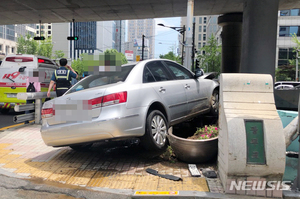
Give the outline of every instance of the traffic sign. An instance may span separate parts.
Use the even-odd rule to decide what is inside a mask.
[[[136,55],[136,61],[140,61],[140,55]]]

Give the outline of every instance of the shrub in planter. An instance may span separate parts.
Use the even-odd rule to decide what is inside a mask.
[[[185,162],[192,163],[200,163],[207,162],[211,160],[217,156],[218,148],[218,127],[211,125],[213,126],[206,126],[202,128],[198,128],[194,135],[190,137],[186,138],[179,137],[173,134],[173,127],[170,128],[168,134],[169,132],[168,138],[171,146],[177,158]]]

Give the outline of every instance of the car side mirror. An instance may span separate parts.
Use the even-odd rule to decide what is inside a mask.
[[[27,66],[22,66],[24,67],[20,67],[18,71],[20,72],[24,72],[26,67]]]
[[[197,67],[195,71],[195,78],[197,78],[203,75],[204,75],[204,71],[198,67]]]

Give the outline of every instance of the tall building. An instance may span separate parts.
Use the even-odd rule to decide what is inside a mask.
[[[41,37],[39,36],[44,36],[46,38],[52,37],[52,24],[50,23],[44,23],[40,24],[36,24],[36,36]]]
[[[4,58],[5,56],[9,54],[13,54],[17,52],[17,48],[16,44],[17,39],[20,35],[24,36],[27,34],[34,35],[35,33],[35,25],[33,24],[18,24],[14,25],[0,25],[0,60]]]
[[[213,35],[217,40],[219,45],[220,44],[222,43],[221,37],[222,27],[218,25],[218,19],[219,15],[209,15],[211,16],[207,16],[207,37],[208,39]]]
[[[74,34],[73,31],[73,27],[72,23],[53,23],[53,32],[52,36],[53,46],[53,53],[61,49],[68,58],[76,59],[83,53],[89,53],[98,54],[103,52],[107,49],[115,49],[116,45],[115,38],[117,37],[116,30],[116,21],[96,21],[92,22],[75,22],[74,27]],[[77,41],[67,40],[67,36],[78,36],[79,39]],[[123,40],[125,37],[123,35]]]
[[[125,45],[124,47],[125,41],[125,37],[126,31],[125,33],[126,29],[125,27],[126,25],[125,20],[120,20],[122,21],[115,21],[115,26],[114,30],[115,34],[115,40],[114,38],[115,44],[115,49],[124,54],[125,54]]]
[[[300,39],[300,9],[292,9],[290,10],[283,10],[279,11],[278,18],[278,27],[277,46],[277,50],[276,48],[277,54],[276,58],[277,62],[277,66],[276,67],[289,64],[289,60],[296,59],[296,53],[293,48],[297,46],[292,40],[292,36],[290,35],[296,34],[299,41]]]
[[[154,58],[155,52],[155,36],[154,38],[155,32],[155,20],[153,19],[141,19],[137,20],[129,20],[128,22],[128,26],[127,41],[129,42],[133,42],[134,44],[134,48],[137,48],[137,55],[141,56],[142,50],[142,35],[145,35],[144,59],[149,59]],[[134,50],[132,49],[124,49],[127,50]]]
[[[196,50],[198,50],[205,46],[209,38],[213,35],[217,38],[218,42],[221,43],[221,36],[220,36],[222,28],[217,23],[218,15],[211,15],[207,16],[194,16],[193,21],[194,23],[195,21],[195,29],[194,42]],[[182,17],[181,20],[181,27],[186,26],[186,17]],[[180,35],[180,41],[182,41],[182,35]],[[200,55],[204,53],[199,51]]]

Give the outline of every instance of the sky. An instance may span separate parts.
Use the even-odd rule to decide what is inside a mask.
[[[180,27],[180,17],[176,17],[174,18],[155,18],[155,58],[159,58],[160,53],[161,54],[167,54],[170,50],[171,52],[173,47],[174,51],[175,51],[175,47],[178,48],[179,43],[178,42],[178,37],[179,33],[173,29],[160,26],[156,25],[160,23],[161,23],[165,25],[166,26],[176,27]],[[176,51],[176,52],[173,53],[177,53],[177,50]]]

